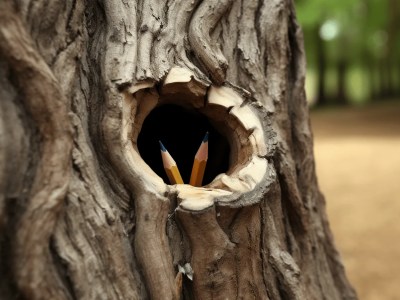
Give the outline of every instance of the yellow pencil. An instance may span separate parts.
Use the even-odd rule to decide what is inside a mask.
[[[161,142],[162,141],[159,141],[161,150],[161,154],[164,168],[171,184],[183,184],[183,181],[176,163],[172,157]]]
[[[195,156],[195,157],[192,169],[190,181],[190,184],[194,186],[201,186],[202,184],[204,173],[206,167],[208,156],[208,139],[209,133],[207,132]]]

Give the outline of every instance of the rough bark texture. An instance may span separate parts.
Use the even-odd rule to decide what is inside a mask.
[[[325,211],[325,201],[318,188],[314,165],[312,136],[304,90],[305,65],[302,38],[291,0],[224,1],[212,0],[127,1],[119,0],[89,1],[65,0],[43,1],[16,0],[0,2],[0,299],[355,299],[356,295],[346,277],[340,257],[334,245]],[[132,156],[120,137],[129,123],[124,123],[124,102],[136,103],[139,86],[146,86],[151,93],[158,93],[160,85],[172,68],[177,66],[194,73],[189,88],[202,101],[210,87],[226,86],[240,93],[244,99],[243,105],[256,112],[265,129],[267,154],[257,158],[267,166],[264,183],[236,202],[217,202],[200,210],[183,208],[174,188],[163,184],[157,189],[138,176],[140,157]]]

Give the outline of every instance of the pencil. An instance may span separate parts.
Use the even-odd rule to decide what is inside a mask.
[[[190,184],[194,186],[201,186],[202,184],[204,173],[206,167],[208,156],[208,139],[209,133],[207,132],[195,156],[195,157],[192,169],[190,181]]]
[[[159,142],[161,150],[161,154],[164,168],[171,184],[183,184],[183,181],[176,163],[165,147],[160,140]]]

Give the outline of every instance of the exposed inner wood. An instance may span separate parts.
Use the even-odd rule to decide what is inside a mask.
[[[256,186],[265,183],[267,176],[270,181],[268,169],[266,142],[264,134],[265,130],[257,112],[262,106],[255,107],[251,102],[245,102],[244,98],[230,87],[218,87],[212,86],[208,89],[200,82],[195,79],[195,74],[184,68],[173,68],[162,83],[161,94],[157,93],[156,89],[146,85],[140,89],[131,87],[129,90],[137,91],[133,94],[127,93],[124,103],[124,110],[122,138],[127,150],[136,152],[125,154],[137,158],[138,152],[136,144],[138,135],[145,118],[155,106],[170,103],[198,109],[203,113],[227,136],[231,146],[231,165],[226,174],[220,174],[208,185],[203,188],[198,188],[188,185],[176,185],[169,188],[171,193],[177,193],[180,202],[180,206],[186,209],[201,210],[217,202],[227,205],[238,202],[239,197],[243,197],[244,193],[253,191]],[[148,181],[148,185],[159,186],[160,180],[158,175],[150,171],[148,166],[142,161],[138,170],[144,181]],[[133,124],[132,131],[126,127]],[[134,147],[127,146],[132,141]],[[157,192],[162,193],[163,188]]]

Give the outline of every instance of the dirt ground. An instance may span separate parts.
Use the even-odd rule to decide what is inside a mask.
[[[336,244],[340,251],[349,277],[361,300],[389,300],[400,299],[400,107],[400,101],[355,108],[326,109],[312,112],[311,116],[315,142],[315,153],[319,185],[326,198],[328,213]]]

